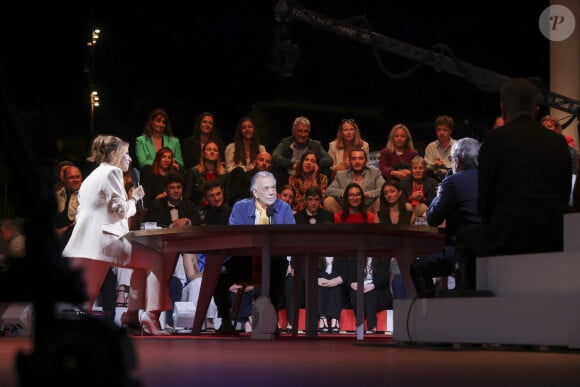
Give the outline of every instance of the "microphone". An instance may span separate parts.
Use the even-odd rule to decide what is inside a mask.
[[[266,208],[266,213],[268,217],[269,221],[269,224],[272,224],[272,217],[274,216],[275,212],[274,207],[272,206],[270,206]]]
[[[138,169],[136,168],[130,168],[130,171],[131,179],[135,185],[135,186],[139,186],[140,184],[140,173]]]
[[[130,168],[130,172],[131,178],[136,188],[137,187],[140,185],[140,171],[136,168],[132,167],[134,168]],[[140,207],[144,207],[143,200],[144,199],[140,199],[138,203],[142,206]]]

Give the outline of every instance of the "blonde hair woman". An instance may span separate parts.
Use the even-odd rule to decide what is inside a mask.
[[[379,162],[379,168],[384,179],[387,180],[393,178],[400,180],[409,177],[411,174],[410,161],[419,154],[414,147],[412,137],[409,129],[403,123],[398,123],[391,129],[387,143],[384,149],[380,151]]]
[[[132,244],[123,236],[129,232],[128,218],[136,213],[136,202],[144,197],[144,192],[142,186],[133,189],[132,197],[128,197],[125,189],[123,175],[129,168],[131,161],[128,143],[115,136],[99,135],[93,141],[91,155],[87,160],[100,164],[85,179],[79,191],[79,205],[76,220],[76,225],[62,255],[69,258],[70,266],[82,272],[88,302],[84,307],[89,313],[97,297],[107,272],[111,266],[134,269],[131,276],[128,309],[121,318],[123,324],[132,328],[140,327],[154,335],[168,334],[161,329],[159,320],[160,312],[171,309],[171,303],[168,292],[168,281],[176,262],[166,262],[162,255],[157,251],[139,244]],[[140,320],[138,313],[140,309],[146,309]]]
[[[333,176],[337,171],[349,169],[350,165],[350,152],[354,149],[360,148],[366,152],[368,161],[369,155],[369,144],[362,139],[357,122],[353,119],[350,118],[341,120],[338,129],[337,134],[335,139],[329,143],[329,148],[328,153],[334,162],[331,168]]]

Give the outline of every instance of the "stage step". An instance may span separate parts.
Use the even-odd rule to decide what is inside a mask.
[[[394,300],[394,324],[393,337],[394,341],[415,342],[452,343],[503,344],[557,346],[580,348],[580,296],[575,295],[537,295],[470,298],[431,298]]]
[[[477,258],[477,289],[493,292],[494,297],[409,299],[394,299],[394,316],[393,337],[395,341],[460,344],[461,343],[507,345],[558,346],[580,349],[580,240],[576,233],[580,226],[580,214],[567,214],[564,219],[565,225],[564,241],[565,251],[559,252]]]

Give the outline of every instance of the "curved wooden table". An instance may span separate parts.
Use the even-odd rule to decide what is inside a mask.
[[[306,336],[316,336],[318,327],[317,286],[317,258],[321,256],[356,256],[358,265],[358,288],[362,290],[364,259],[368,256],[378,256],[397,257],[408,296],[412,298],[416,295],[409,273],[408,268],[415,257],[432,253],[442,249],[444,245],[444,234],[436,228],[424,226],[405,226],[378,224],[322,224],[318,225],[276,225],[194,226],[149,230],[132,231],[126,236],[134,243],[138,243],[152,247],[160,251],[167,261],[174,264],[180,253],[203,253],[207,256],[192,334],[199,335],[205,315],[216,286],[225,257],[237,255],[262,256],[262,295],[269,295],[271,257],[293,255],[297,260],[294,291],[297,296],[300,291],[300,259],[306,259]],[[362,307],[357,312],[357,339],[362,340],[364,336],[364,312]],[[357,305],[363,305],[363,290],[357,293]],[[257,338],[272,337],[274,332],[264,332],[266,335]],[[297,320],[292,325],[294,330],[293,335],[297,334]],[[294,316],[298,316],[296,303]]]

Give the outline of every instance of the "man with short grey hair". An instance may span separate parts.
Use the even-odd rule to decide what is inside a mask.
[[[432,297],[436,294],[432,278],[437,277],[447,277],[453,273],[457,262],[461,262],[465,267],[466,277],[462,286],[474,287],[474,276],[475,258],[473,254],[474,246],[464,246],[465,242],[473,245],[473,241],[466,242],[462,240],[461,246],[457,246],[457,234],[463,229],[472,225],[479,225],[481,220],[479,214],[477,205],[478,189],[478,175],[477,171],[480,143],[472,138],[464,138],[454,142],[449,159],[453,173],[442,180],[437,195],[430,205],[427,211],[427,221],[430,226],[436,227],[445,221],[445,232],[446,238],[444,250],[424,257],[417,258],[412,264],[410,270],[418,297]],[[463,253],[460,257],[458,253],[460,247]],[[473,230],[476,236],[477,230]]]
[[[303,153],[309,150],[315,150],[320,172],[324,174],[330,179],[330,168],[334,162],[325,149],[321,145],[320,141],[314,140],[310,138],[310,119],[299,115],[294,121],[292,127],[292,136],[283,138],[272,153],[273,172],[276,176],[278,187],[288,184],[289,176],[295,174],[298,163]]]

